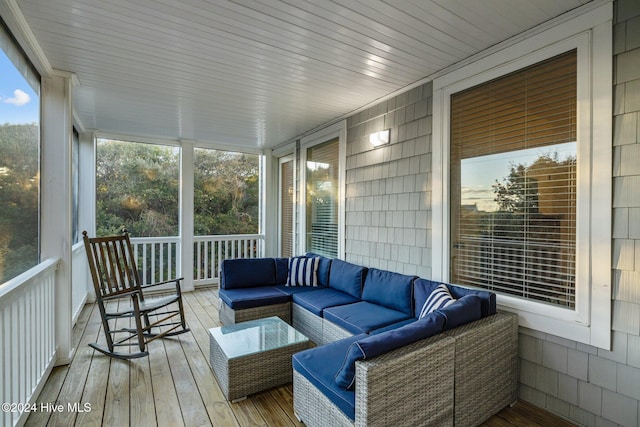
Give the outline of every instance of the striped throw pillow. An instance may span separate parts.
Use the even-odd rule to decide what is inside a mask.
[[[317,273],[318,266],[320,259],[319,257],[314,257],[310,258],[304,257],[294,257],[289,259],[289,271],[288,280],[286,286],[318,286]]]
[[[445,284],[441,284],[434,289],[425,302],[421,310],[419,318],[423,318],[433,311],[446,307],[456,301],[451,295],[446,285]]]

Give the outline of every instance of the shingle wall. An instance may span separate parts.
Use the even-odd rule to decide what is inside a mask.
[[[613,301],[601,301],[613,304],[612,328],[613,332],[612,352],[523,328],[520,334],[520,397],[585,426],[640,426],[640,0],[618,0],[615,4],[614,47],[614,80],[613,191]],[[427,84],[379,104],[348,119],[346,214],[346,256],[350,262],[430,278],[431,268],[431,85]],[[391,145],[374,149],[368,142],[369,133],[391,127]]]
[[[620,0],[615,3],[614,40],[614,78],[613,191],[613,284],[612,351],[607,351],[522,328],[520,336],[520,397],[585,426],[640,426],[640,143],[640,0]]]
[[[346,259],[351,262],[402,273],[430,277],[431,273],[430,203],[431,163],[431,83],[413,89],[350,117],[347,122],[346,195]],[[369,143],[369,135],[374,132],[391,128],[391,144],[375,148]]]

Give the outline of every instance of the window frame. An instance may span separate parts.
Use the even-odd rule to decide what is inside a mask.
[[[300,194],[297,201],[298,205],[299,218],[298,233],[298,246],[300,253],[306,253],[307,249],[306,244],[306,171],[307,149],[317,145],[322,144],[336,138],[339,140],[338,144],[339,148],[338,159],[339,163],[338,178],[338,249],[337,257],[341,259],[345,259],[345,197],[346,191],[345,186],[346,178],[346,119],[338,122],[301,139],[300,144],[299,183]]]
[[[611,344],[611,286],[612,140],[612,5],[608,3],[541,29],[534,29],[509,44],[437,78],[433,81],[433,189],[432,200],[433,212],[432,279],[445,282],[449,280],[450,201],[449,174],[450,124],[450,99],[452,94],[513,72],[573,49],[577,49],[577,155],[578,159],[576,253],[576,305],[574,310],[499,294],[497,300],[500,309],[518,313],[521,326],[603,348],[609,349]]]

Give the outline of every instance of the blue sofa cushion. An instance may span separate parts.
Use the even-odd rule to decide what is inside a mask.
[[[453,285],[449,285],[449,290],[452,296],[457,299],[460,299],[466,295],[475,295],[479,297],[481,301],[481,313],[482,317],[486,317],[490,315],[496,314],[497,310],[496,301],[496,294],[492,292],[475,289],[470,289]]]
[[[373,330],[410,318],[411,316],[405,313],[365,301],[361,301],[351,304],[326,308],[323,313],[324,318],[341,327],[355,334],[364,333],[368,333]]]
[[[376,329],[373,330],[368,333],[370,335],[374,335],[382,333],[391,330],[396,329],[409,324],[419,319],[412,317],[411,318],[398,322]]]
[[[435,310],[439,314],[445,319],[444,330],[449,330],[459,326],[479,319],[482,317],[481,310],[481,298],[476,295],[470,294],[464,296],[453,303],[443,308]]]
[[[380,305],[412,315],[412,307],[413,299],[412,297],[413,283],[416,277],[373,268],[370,268],[367,273],[362,294],[362,299],[369,302]]]
[[[221,265],[221,289],[234,289],[276,285],[276,275],[275,262],[273,258],[256,258],[254,259],[228,259],[223,261]]]
[[[305,255],[308,257],[319,257],[320,259],[317,272],[318,281],[318,285],[326,287],[329,286],[329,280],[330,270],[332,259],[313,253],[309,252]]]
[[[312,291],[319,288],[316,287],[300,286],[293,286],[295,287],[284,285],[276,285],[275,288],[279,290],[281,292],[289,296],[301,292]]]
[[[331,265],[329,280],[329,287],[336,289],[360,299],[363,285],[367,272],[367,268],[346,262],[339,259],[333,259]]]
[[[335,374],[340,367],[350,345],[354,342],[367,336],[365,335],[357,335],[318,347],[300,352],[293,355],[292,361],[293,369],[308,380],[343,412],[348,417],[353,421],[355,418],[355,392],[350,390],[346,390],[338,386],[334,380]]]
[[[306,309],[317,316],[322,317],[324,310],[329,307],[338,306],[346,304],[350,304],[358,301],[358,299],[352,296],[331,288],[316,287],[311,291],[292,294],[293,302]]]
[[[258,307],[286,302],[290,300],[289,296],[283,293],[274,286],[265,286],[263,287],[232,289],[220,289],[218,293],[223,302],[233,309],[242,309]]]
[[[276,274],[276,284],[281,285],[285,285],[288,279],[289,265],[289,258],[274,258]]]
[[[311,286],[315,287],[318,286],[317,274],[317,270],[319,262],[319,257],[292,257],[289,261],[289,271],[287,283],[287,286]]]
[[[496,313],[496,296],[493,292],[475,289],[470,289],[455,285],[447,284],[451,294],[455,299],[459,299],[468,294],[477,295],[481,300],[481,306],[482,318]],[[436,282],[429,280],[420,278],[415,280],[414,285],[414,303],[415,311],[414,316],[419,317],[420,311],[429,295],[442,282]]]
[[[446,285],[444,284],[440,284],[433,290],[426,300],[419,314],[419,318],[422,318],[434,311],[445,307],[451,304],[457,300],[452,297]]]
[[[370,359],[393,350],[440,333],[443,329],[445,320],[439,313],[433,313],[422,319],[417,320],[405,326],[375,335],[371,335],[355,341],[350,345],[343,361],[342,365],[335,375],[335,382],[340,388],[347,389],[353,388],[355,380],[355,365],[356,361],[361,360]]]

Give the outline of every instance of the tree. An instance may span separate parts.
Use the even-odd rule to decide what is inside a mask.
[[[36,124],[16,125],[6,123],[0,127],[0,204],[2,208],[0,212],[0,284],[37,265],[39,258],[38,250],[39,206],[39,128]]]
[[[98,235],[118,234],[124,226],[135,236],[172,236],[178,234],[179,207],[179,152],[175,148],[163,146],[115,141],[101,141],[98,146],[97,177],[97,223]],[[259,184],[259,156],[202,149],[197,149],[194,164],[194,235],[258,233]]]

